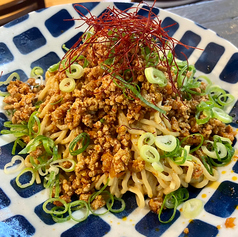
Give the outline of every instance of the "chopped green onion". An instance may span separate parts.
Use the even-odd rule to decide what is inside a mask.
[[[28,129],[26,124],[25,123],[19,124],[14,124],[10,121],[8,121],[4,123],[4,126],[10,128],[10,130],[2,130],[1,133],[4,134],[12,134],[16,137],[21,137],[27,135],[29,135]]]
[[[207,84],[207,86],[213,85],[212,84],[212,83],[210,79],[206,76],[205,75],[201,75],[197,77],[196,76],[196,80],[199,80],[204,79]]]
[[[34,106],[37,110],[43,102],[44,101],[37,101],[34,105]]]
[[[54,141],[50,138],[43,135],[38,135],[37,137],[30,141],[24,149],[19,152],[19,154],[26,154],[31,152],[35,150],[36,150],[37,146],[38,146],[42,143],[45,149],[48,154],[52,154],[53,153],[51,149],[56,145],[54,145]]]
[[[75,156],[82,153],[83,152],[84,152],[90,143],[90,138],[88,134],[84,132],[84,133],[79,134],[70,144],[69,147],[69,151],[72,156]],[[82,144],[82,148],[80,148],[76,150],[74,150],[75,147],[77,143],[81,140],[83,139]]]
[[[184,65],[181,69],[181,66],[180,68],[177,79],[177,83],[179,88],[184,87],[188,84],[188,78],[186,77],[186,73],[188,70],[188,66],[186,61],[184,61],[185,64]],[[197,82],[194,80],[192,80],[192,83]]]
[[[24,143],[19,137],[14,141],[14,144],[12,150],[12,155],[15,155],[17,145],[21,146],[21,148],[25,147],[26,145],[25,141]]]
[[[62,46],[62,47],[65,51],[69,51],[69,47],[68,49],[64,43]]]
[[[57,223],[62,223],[67,221],[70,220],[70,216],[68,214],[65,218],[63,215],[64,214],[58,215],[56,215],[51,213],[51,216],[53,220]],[[61,206],[55,206],[50,210],[55,211],[60,210],[64,210],[65,208]]]
[[[29,135],[31,139],[34,135],[37,136],[40,132],[41,125],[40,120],[36,115],[38,112],[39,111],[36,111],[32,113],[29,119],[27,127],[28,127]],[[37,132],[35,132],[33,128],[34,128],[35,122],[37,125]]]
[[[218,108],[222,108],[223,106],[219,104],[218,99],[221,95],[222,96],[226,95],[226,93],[220,86],[216,85],[211,85],[206,88],[206,92],[208,95],[210,100],[214,102],[215,106],[220,107]]]
[[[35,180],[35,170],[34,172],[33,168],[28,167],[26,168],[22,171],[21,172],[16,178],[16,182],[17,186],[21,188],[25,188],[30,186],[33,185],[33,184]],[[26,173],[29,172],[32,174],[31,180],[28,183],[22,184],[19,180],[21,176],[25,173]]]
[[[213,137],[214,141],[228,142],[231,146],[232,143],[231,140],[229,138],[218,136],[220,135],[214,135]]]
[[[198,111],[201,112],[199,111],[209,110],[213,108],[214,106],[214,102],[212,101],[201,101],[199,105],[196,107],[197,111]]]
[[[75,88],[75,84],[76,86],[75,80],[72,78],[64,78],[60,83],[59,85],[59,89],[64,92],[72,92]]]
[[[50,171],[50,174],[45,177],[44,182],[44,188],[48,188],[52,186],[53,186],[55,179],[56,176],[58,172],[58,167],[56,172],[56,170],[54,171]]]
[[[153,145],[155,140],[155,138],[153,134],[148,132],[147,133],[143,133],[138,140],[138,147],[139,149],[145,144],[149,145]]]
[[[84,61],[83,68],[84,68],[88,67],[89,63],[89,61],[82,55],[81,54],[78,58],[78,60],[80,60],[84,59]]]
[[[81,222],[87,219],[87,218],[89,214],[89,208],[88,203],[82,200],[79,200],[75,201],[71,203],[69,203],[68,210],[70,218],[77,222]],[[74,208],[75,210],[75,206],[77,211],[78,210],[84,207],[86,208],[86,210],[85,214],[82,218],[78,219],[73,216],[72,213],[72,208]]]
[[[123,85],[133,92],[135,95],[137,97],[144,103],[148,106],[154,109],[159,112],[163,113],[163,114],[167,113],[162,109],[161,109],[153,104],[146,100],[135,87],[127,82],[119,76],[117,75],[115,75],[115,79],[116,78],[121,81]]]
[[[54,162],[56,160],[59,159],[60,159],[61,156],[60,155],[58,152],[58,146],[56,145],[57,146],[53,146],[53,158],[52,156]]]
[[[203,202],[200,200],[196,198],[192,198],[194,199],[187,200],[186,203],[185,201],[182,207],[182,212],[181,212],[184,217],[190,219],[192,219],[196,217],[200,214],[203,209]]]
[[[125,209],[126,205],[124,200],[120,198],[114,197],[114,200],[116,200],[120,202],[121,204],[121,208],[117,209],[109,208],[113,205],[110,204],[111,199],[108,199],[107,203],[107,207],[110,211],[111,212],[115,213],[119,213],[123,211]]]
[[[68,210],[68,205],[65,200],[58,198],[49,198],[49,199],[45,201],[43,205],[43,209],[46,213],[51,214],[57,215],[61,215],[67,212]],[[62,204],[64,207],[63,211],[62,209],[61,211],[54,208],[53,208],[49,210],[47,207],[48,204],[50,203],[57,202],[55,201],[62,203]]]
[[[70,78],[78,79],[82,77],[84,73],[83,67],[81,65],[74,63],[76,64],[72,64],[69,69],[66,70],[66,75]]]
[[[219,142],[217,142],[216,145],[217,153],[215,150],[213,151],[209,151],[206,146],[203,146],[201,147],[203,152],[207,155],[212,158],[218,159],[217,152],[219,154],[219,158],[221,159],[227,156],[227,150],[225,145]],[[209,142],[213,144],[210,140]]]
[[[94,194],[91,194],[88,200],[88,203],[89,209],[92,213],[94,215],[98,216],[103,215],[109,212],[111,209],[114,203],[114,198],[112,194],[107,191],[104,191],[106,188],[109,182],[109,179],[108,179],[106,184],[98,191],[93,193]],[[91,204],[96,197],[97,196],[103,193],[104,193],[108,195],[109,197],[109,201],[107,203],[108,210],[102,213],[98,214],[93,211],[91,207]],[[111,205],[110,203],[111,200]]]
[[[86,31],[82,36],[82,42],[86,42],[94,33],[90,31]]]
[[[11,174],[16,172],[20,170],[25,166],[24,162],[24,158],[20,156],[16,155],[17,156],[13,156],[11,160],[11,162],[7,163],[4,167],[4,173],[7,174]],[[14,165],[16,161],[20,161],[20,164],[17,164],[17,166],[14,170],[13,168],[8,169],[8,168],[13,166]]]
[[[210,161],[211,160],[207,158],[209,157],[203,156],[200,157],[200,158],[204,166],[211,176],[212,174],[213,176],[213,170],[212,165]]]
[[[10,75],[6,80],[6,81],[1,82],[3,81],[0,82],[0,86],[9,84],[15,77],[17,80],[20,80],[20,77],[18,73],[15,72],[11,74]]]
[[[172,159],[175,157],[181,156],[182,148],[180,145],[180,142],[178,138],[176,138],[176,143],[177,143],[176,147],[173,151],[169,152],[164,152],[164,155],[163,153],[162,158],[167,157],[168,157]]]
[[[89,201],[90,199],[89,203],[88,201],[89,209],[93,215],[97,216],[101,216],[104,215],[110,211],[111,211],[111,209],[114,203],[114,199],[113,195],[109,192],[107,191],[103,191],[99,190],[99,191],[91,195]],[[97,213],[92,209],[90,203],[91,205],[91,202],[100,194],[107,194],[105,195],[109,196],[109,198],[106,203],[107,207],[107,210],[105,212],[101,213]]]
[[[203,114],[205,117],[200,118],[201,111],[199,111],[199,112],[195,114],[196,123],[199,125],[207,123],[210,119],[211,117],[211,110],[205,110],[204,109]]]
[[[161,87],[163,87],[167,85],[167,80],[165,74],[161,71],[155,68],[151,67],[145,69],[145,74],[146,78],[148,81],[148,82],[157,84]]]
[[[212,166],[221,167],[222,167],[228,164],[231,160],[234,154],[234,150],[228,150],[228,156],[226,158],[218,160],[217,162],[213,159],[209,157],[208,158],[209,162]]]
[[[60,187],[59,174],[57,174],[55,178],[55,184],[54,182],[55,192],[54,197],[59,197],[60,191]],[[52,188],[53,190],[53,187]],[[51,196],[52,198],[52,195]]]
[[[232,122],[233,118],[230,116],[220,108],[216,107],[212,108],[212,111],[214,115],[213,117],[225,123],[228,123]]]
[[[95,198],[97,196],[103,192],[106,188],[108,186],[109,180],[109,178],[106,183],[99,191],[95,192],[92,194],[90,196],[88,200],[88,204],[90,205],[90,204]]]
[[[226,106],[230,105],[235,101],[235,97],[233,95],[229,94],[224,94],[220,95],[217,99],[218,103],[223,106],[225,107]]]
[[[203,145],[204,139],[203,135],[198,133],[194,133],[196,134],[192,134],[186,137],[181,140],[180,144],[184,144],[182,143],[189,138],[196,136],[200,136],[201,137],[201,141],[200,141],[199,145],[194,148],[190,150],[190,153],[192,153],[197,150]]]
[[[169,152],[173,151],[176,147],[177,145],[177,141],[175,137],[171,135],[164,135],[162,136],[157,136],[155,139],[155,145],[160,149],[163,151]]]
[[[33,77],[35,77],[41,75],[43,75],[44,72],[42,68],[37,66],[35,67],[31,70],[30,76]]]
[[[165,195],[163,202],[159,211],[158,218],[161,223],[168,223],[172,221],[174,219],[176,212],[177,207],[183,202],[189,198],[189,194],[187,189],[185,188],[179,188],[179,189],[169,194]],[[173,212],[171,217],[167,220],[161,220],[161,215],[164,208],[165,207],[169,209],[173,209]]]
[[[75,161],[69,158],[65,158],[65,159],[56,160],[50,163],[50,166],[54,166],[55,167],[60,168],[66,172],[71,172],[75,169],[76,163]],[[65,168],[59,165],[60,163],[64,163],[65,162],[70,162],[71,164],[72,165],[68,168]]]
[[[148,145],[143,145],[140,150],[140,155],[142,159],[150,163],[158,162],[160,160],[160,156],[159,153],[156,148],[153,147]]]
[[[229,163],[231,160],[235,152],[234,148],[233,148],[230,140],[225,138],[223,138],[217,135],[214,135],[213,138],[214,142],[210,141],[206,141],[209,143],[213,144],[212,150],[211,151],[209,150],[204,146],[202,148],[203,152],[208,154],[207,160],[210,166],[216,166],[218,167],[223,166]]]
[[[184,164],[188,156],[189,152],[187,148],[188,147],[190,148],[189,146],[185,146],[186,148],[182,148],[181,146],[182,153],[181,151],[181,156],[175,157],[173,159],[174,162],[179,165]]]
[[[58,70],[60,65],[60,62],[59,62],[55,64],[54,64],[47,69],[49,72],[54,72]]]

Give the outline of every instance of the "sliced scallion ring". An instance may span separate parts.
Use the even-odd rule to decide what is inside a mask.
[[[5,85],[9,84],[15,77],[17,80],[20,80],[20,77],[18,73],[15,72],[11,74],[10,75],[6,80],[7,81],[0,82],[0,87],[1,85]],[[0,91],[0,96],[4,97],[9,95],[9,93],[7,92]]]
[[[219,96],[217,100],[219,104],[223,105],[221,106],[226,106],[230,105],[235,101],[235,97],[233,95],[229,94],[223,94]]]
[[[195,198],[188,200],[186,202],[185,201],[182,207],[182,214],[185,218],[192,219],[196,217],[200,214],[203,209],[203,202],[201,200]]]
[[[59,215],[51,214],[53,220],[57,223],[62,223],[67,221],[70,220],[70,216],[68,215],[67,214],[65,218],[63,214],[61,215]],[[53,211],[57,210],[55,211],[60,210],[64,210],[65,208],[61,206],[56,206],[51,209]]]
[[[218,135],[214,135],[213,137],[214,141],[219,139],[223,142],[228,142],[231,146],[232,143],[230,139],[225,137],[222,137]]]
[[[147,144],[145,145],[152,145],[154,143],[155,139],[154,135],[152,133],[146,132],[148,133],[143,133],[138,140],[138,146],[139,150],[143,145]]]
[[[109,198],[106,204],[108,209],[111,211],[109,212],[117,213],[121,212],[125,209],[126,205],[125,201],[121,198],[114,197],[114,200],[119,201],[121,203],[121,207],[119,209],[115,209],[111,207],[113,206],[109,203],[113,200],[110,198]]]
[[[220,108],[216,107],[212,108],[212,110],[214,118],[215,118],[225,123],[229,123],[232,122],[232,117],[230,116]]]
[[[89,208],[88,203],[82,200],[78,200],[76,201],[75,201],[69,204],[68,209],[69,215],[71,218],[72,219],[77,222],[81,222],[87,219],[87,218],[89,214]],[[86,209],[86,211],[83,217],[79,218],[79,219],[74,217],[72,213],[72,209],[78,210],[82,208],[85,207]]]
[[[75,80],[72,78],[66,78],[62,80],[59,85],[59,89],[64,92],[72,92],[75,88],[75,84],[76,86]]]
[[[69,147],[69,151],[72,156],[75,156],[81,153],[86,150],[86,149],[90,143],[90,138],[88,134],[84,132],[84,133],[79,134],[70,144]],[[82,142],[82,147],[76,150],[74,150],[74,149],[76,145],[80,140],[84,140]]]
[[[32,113],[30,117],[27,125],[29,133],[30,138],[31,137],[36,136],[40,133],[41,125],[40,120],[37,116],[37,113],[39,112],[36,111]],[[34,131],[34,128],[33,130],[35,123],[37,126],[37,132]]]
[[[217,151],[220,159],[221,159],[227,156],[227,149],[225,145],[219,142],[216,142]],[[215,159],[218,159],[215,149],[214,151],[209,151],[206,146],[203,146],[201,147],[203,152],[208,156]]]
[[[30,76],[33,77],[41,75],[43,75],[44,72],[42,68],[37,66],[35,67],[31,70]]]
[[[25,188],[30,186],[34,183],[35,179],[35,170],[34,172],[33,168],[28,167],[24,169],[16,178],[16,182],[17,186],[21,188]],[[30,172],[32,175],[31,179],[28,183],[22,184],[19,179],[20,179],[20,178],[24,173],[28,173],[26,172]]]
[[[84,70],[82,66],[78,64],[74,63],[76,64],[72,64],[69,69],[66,70],[66,75],[70,78],[78,79],[82,77],[84,73]]]
[[[196,80],[206,80],[204,81],[208,84],[206,85],[208,86],[212,85],[212,83],[210,79],[206,76],[205,75],[201,75],[197,77]]]
[[[145,69],[145,74],[146,78],[148,81],[148,82],[157,84],[161,87],[163,87],[167,85],[167,80],[165,74],[161,71],[155,68],[151,67]]]
[[[155,145],[159,148],[164,151],[169,152],[173,151],[176,147],[177,146],[177,142],[175,137],[171,135],[165,135],[163,136],[157,136],[155,139]]]
[[[146,161],[150,163],[157,162],[160,160],[160,156],[159,153],[156,148],[153,147],[148,145],[143,145],[140,150],[140,156]]]
[[[208,95],[210,99],[210,100],[214,102],[216,107],[222,108],[222,106],[223,105],[219,104],[218,99],[220,96],[226,95],[226,93],[220,86],[216,85],[211,85],[207,87],[206,92]]]
[[[50,163],[50,166],[53,167],[61,168],[62,169],[66,172],[71,172],[75,169],[76,163],[74,160],[67,158],[66,159],[62,159],[56,160]],[[64,163],[65,162],[70,162],[71,164],[72,165],[68,168],[64,168],[64,167],[59,165],[60,163]]]
[[[205,110],[203,111],[203,115],[205,115],[205,117],[201,118],[200,117],[201,111],[199,111],[199,112],[195,114],[196,123],[199,125],[207,123],[210,119],[211,117],[211,110]]]
[[[11,74],[10,75],[6,80],[6,81],[1,82],[3,81],[0,82],[0,86],[3,85],[7,85],[8,84],[15,78],[18,80],[20,80],[20,77],[18,73],[15,72]]]
[[[68,210],[68,205],[65,200],[58,198],[49,198],[49,199],[45,201],[42,207],[45,212],[49,214],[60,215],[61,215],[67,212]],[[50,211],[47,207],[47,204],[55,202],[56,201],[61,202],[63,204],[64,208],[63,210],[58,210],[54,208],[50,209]]]
[[[24,158],[18,155],[14,156],[13,155],[11,162],[7,163],[4,167],[4,173],[7,174],[11,174],[16,172],[20,170],[25,166],[24,162]],[[19,159],[20,163],[20,164],[17,165],[15,169],[11,168],[12,169],[8,169],[8,168],[13,166],[14,165],[16,161],[18,161]]]
[[[52,65],[47,69],[47,71],[52,72],[54,72],[58,70],[59,68],[60,62],[57,63]]]

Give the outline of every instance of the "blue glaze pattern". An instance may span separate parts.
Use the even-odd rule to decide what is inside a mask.
[[[187,31],[180,40],[180,42],[186,45],[192,46],[188,48],[186,48],[182,45],[180,45],[178,44],[175,48],[175,53],[178,59],[183,60],[183,61],[188,59],[195,49],[199,43],[201,39],[201,37],[195,33],[191,31]]]
[[[111,236],[115,237],[144,236],[182,237],[187,236],[222,236],[236,237],[236,231],[223,228],[218,230],[216,226],[224,224],[226,218],[234,216],[238,219],[238,213],[236,209],[238,197],[238,180],[238,162],[229,164],[223,168],[227,173],[219,177],[217,189],[209,187],[202,189],[188,188],[190,198],[202,199],[205,205],[203,212],[191,223],[180,214],[181,206],[177,209],[175,218],[172,223],[164,224],[159,223],[157,215],[146,208],[142,210],[137,207],[135,195],[129,192],[122,196],[126,203],[126,209],[120,213],[110,213],[104,216],[96,216],[90,215],[86,221],[78,223],[71,221],[64,224],[54,222],[51,216],[43,211],[42,205],[48,197],[48,191],[44,189],[42,184],[36,184],[26,189],[19,189],[16,185],[15,181],[17,174],[6,175],[3,171],[5,164],[11,161],[12,156],[11,152],[13,144],[13,140],[5,140],[5,136],[1,135],[0,140],[1,149],[0,162],[0,178],[2,182],[0,186],[0,236],[28,236],[45,237],[60,236],[64,237],[83,236],[91,237]],[[94,15],[98,16],[104,12],[108,5],[124,10],[137,5],[133,3],[117,3],[88,2],[87,3],[71,4],[44,9],[24,16],[0,28],[0,35],[6,35],[0,39],[0,72],[3,71],[0,81],[4,81],[13,72],[18,72],[22,81],[26,81],[33,67],[40,66],[46,71],[52,64],[58,63],[65,52],[62,48],[63,43],[69,48],[76,42],[86,28],[86,25],[79,29],[80,22],[71,20],[80,18],[77,9],[87,16],[88,12],[84,7],[88,8]],[[193,47],[185,48],[181,45],[176,45],[175,52],[179,59],[185,59],[194,64],[201,74],[207,74],[216,84],[220,84],[238,99],[238,49],[219,37],[213,32],[193,22],[155,7],[152,12],[159,15],[162,27],[167,31],[170,37],[174,37],[183,43]],[[232,127],[238,127],[238,102],[236,101],[235,106],[228,111],[233,118]],[[0,112],[0,128],[7,118],[3,113],[3,108]],[[171,211],[165,211],[161,218],[165,220],[169,217]],[[140,10],[138,14],[148,15],[148,10]],[[189,234],[185,236],[183,229],[189,228]],[[27,173],[21,178],[29,180]],[[2,91],[6,91],[6,86],[0,86]],[[22,149],[18,146],[17,153]],[[204,50],[197,50],[196,47]]]
[[[23,54],[27,54],[41,47],[46,44],[46,40],[45,38],[38,28],[34,27],[14,37],[13,40],[14,43],[19,51]]]
[[[230,181],[223,181],[219,186],[213,195],[209,200],[204,207],[206,211],[216,216],[222,217],[225,218],[230,217],[238,205],[238,191],[237,193],[238,188],[238,184],[234,183]]]
[[[14,60],[14,56],[13,55],[5,43],[0,42],[0,65],[2,65],[10,62]]]
[[[11,201],[1,188],[0,189],[0,210],[10,205]]]
[[[35,229],[25,217],[20,215],[17,215],[0,222],[0,236],[3,237],[8,237],[12,236],[21,237],[28,237],[33,236],[34,232],[35,234]]]
[[[202,53],[201,57],[198,60],[195,65],[196,68],[202,72],[207,74],[211,72],[214,68],[221,57],[225,50],[226,49],[222,46],[212,42],[210,43],[209,43]]]
[[[197,237],[206,236],[213,237],[217,236],[218,232],[218,231],[217,227],[211,225],[202,221],[198,220],[194,219],[196,220],[191,221],[187,227],[189,231],[189,233],[188,234],[182,233],[178,236],[181,237],[189,237],[189,236],[193,237]]]
[[[75,23],[72,19],[71,15],[69,14],[67,10],[63,9],[62,9],[51,17],[45,21],[45,25],[49,31],[54,37],[58,37],[66,31],[70,29]]]

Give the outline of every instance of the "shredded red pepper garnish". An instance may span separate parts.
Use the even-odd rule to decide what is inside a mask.
[[[177,88],[174,83],[177,81],[172,79],[171,63],[167,58],[167,52],[170,51],[174,55],[174,49],[177,44],[183,45],[184,47],[188,48],[189,46],[183,44],[177,40],[169,36],[168,32],[166,31],[169,26],[164,27],[160,26],[162,22],[156,14],[152,11],[153,6],[149,8],[141,7],[141,3],[125,10],[121,10],[114,7],[108,7],[106,11],[99,16],[95,16],[85,7],[79,4],[75,4],[74,7],[80,16],[77,20],[81,23],[78,27],[81,27],[86,24],[88,26],[85,32],[93,32],[90,37],[85,40],[85,35],[82,35],[79,39],[65,55],[62,60],[67,59],[67,63],[68,67],[76,61],[78,60],[72,58],[76,55],[80,56],[91,47],[94,55],[99,55],[102,61],[101,64],[106,66],[103,68],[111,74],[113,70],[113,75],[120,75],[123,79],[127,81],[128,77],[134,79],[134,71],[143,70],[146,66],[141,62],[140,57],[146,49],[147,51],[147,59],[152,61],[155,56],[159,57],[159,64],[167,69],[168,76],[174,91],[179,93]],[[100,43],[106,43],[108,49],[102,56],[93,47]],[[148,12],[148,16],[142,16],[138,14],[141,9]],[[84,15],[79,9],[87,10],[88,14]],[[176,64],[174,56],[173,59]]]

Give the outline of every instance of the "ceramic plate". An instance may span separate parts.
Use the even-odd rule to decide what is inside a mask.
[[[225,220],[230,217],[236,217],[234,223],[238,226],[238,164],[235,157],[233,161],[225,167],[219,168],[220,176],[218,181],[203,189],[189,188],[190,196],[201,199],[205,204],[204,209],[198,217],[192,221],[181,217],[179,207],[175,219],[169,224],[160,224],[157,217],[147,208],[141,209],[137,208],[135,197],[129,193],[123,196],[126,202],[126,208],[122,213],[99,216],[90,215],[87,220],[81,223],[70,221],[63,223],[54,223],[50,216],[43,212],[42,205],[48,196],[48,192],[40,185],[34,185],[25,189],[19,189],[15,183],[16,174],[6,175],[3,171],[4,165],[12,160],[11,150],[14,138],[10,136],[0,135],[1,154],[0,161],[0,236],[45,236],[60,236],[64,237],[83,236],[91,237],[108,236],[118,237],[127,236],[190,236],[194,237],[209,236],[237,236],[237,227],[231,228],[225,228]],[[73,4],[53,7],[27,15],[0,28],[0,69],[3,73],[0,80],[5,80],[13,72],[18,72],[22,80],[26,81],[33,66],[39,66],[46,70],[51,65],[59,61],[64,54],[62,47],[63,43],[69,48],[78,38],[84,29],[75,28],[80,24],[76,21],[65,21],[64,19],[78,18],[78,14],[75,10]],[[211,31],[191,21],[154,7],[154,12],[159,15],[163,26],[172,26],[167,29],[169,34],[183,43],[203,50],[191,48],[187,49],[177,45],[175,51],[180,59],[185,54],[191,64],[195,64],[199,74],[205,74],[214,82],[238,98],[238,52],[237,48]],[[133,6],[133,3],[103,3],[94,2],[90,3],[82,3],[95,15],[100,15],[109,4],[123,10]],[[232,125],[237,129],[237,101],[234,107],[228,111],[234,119]],[[3,122],[7,120],[3,112],[1,98],[0,128],[3,129]],[[183,231],[187,226],[189,230],[189,235],[184,234]],[[147,15],[147,11],[140,10],[138,14]],[[4,85],[0,89],[5,90]]]

